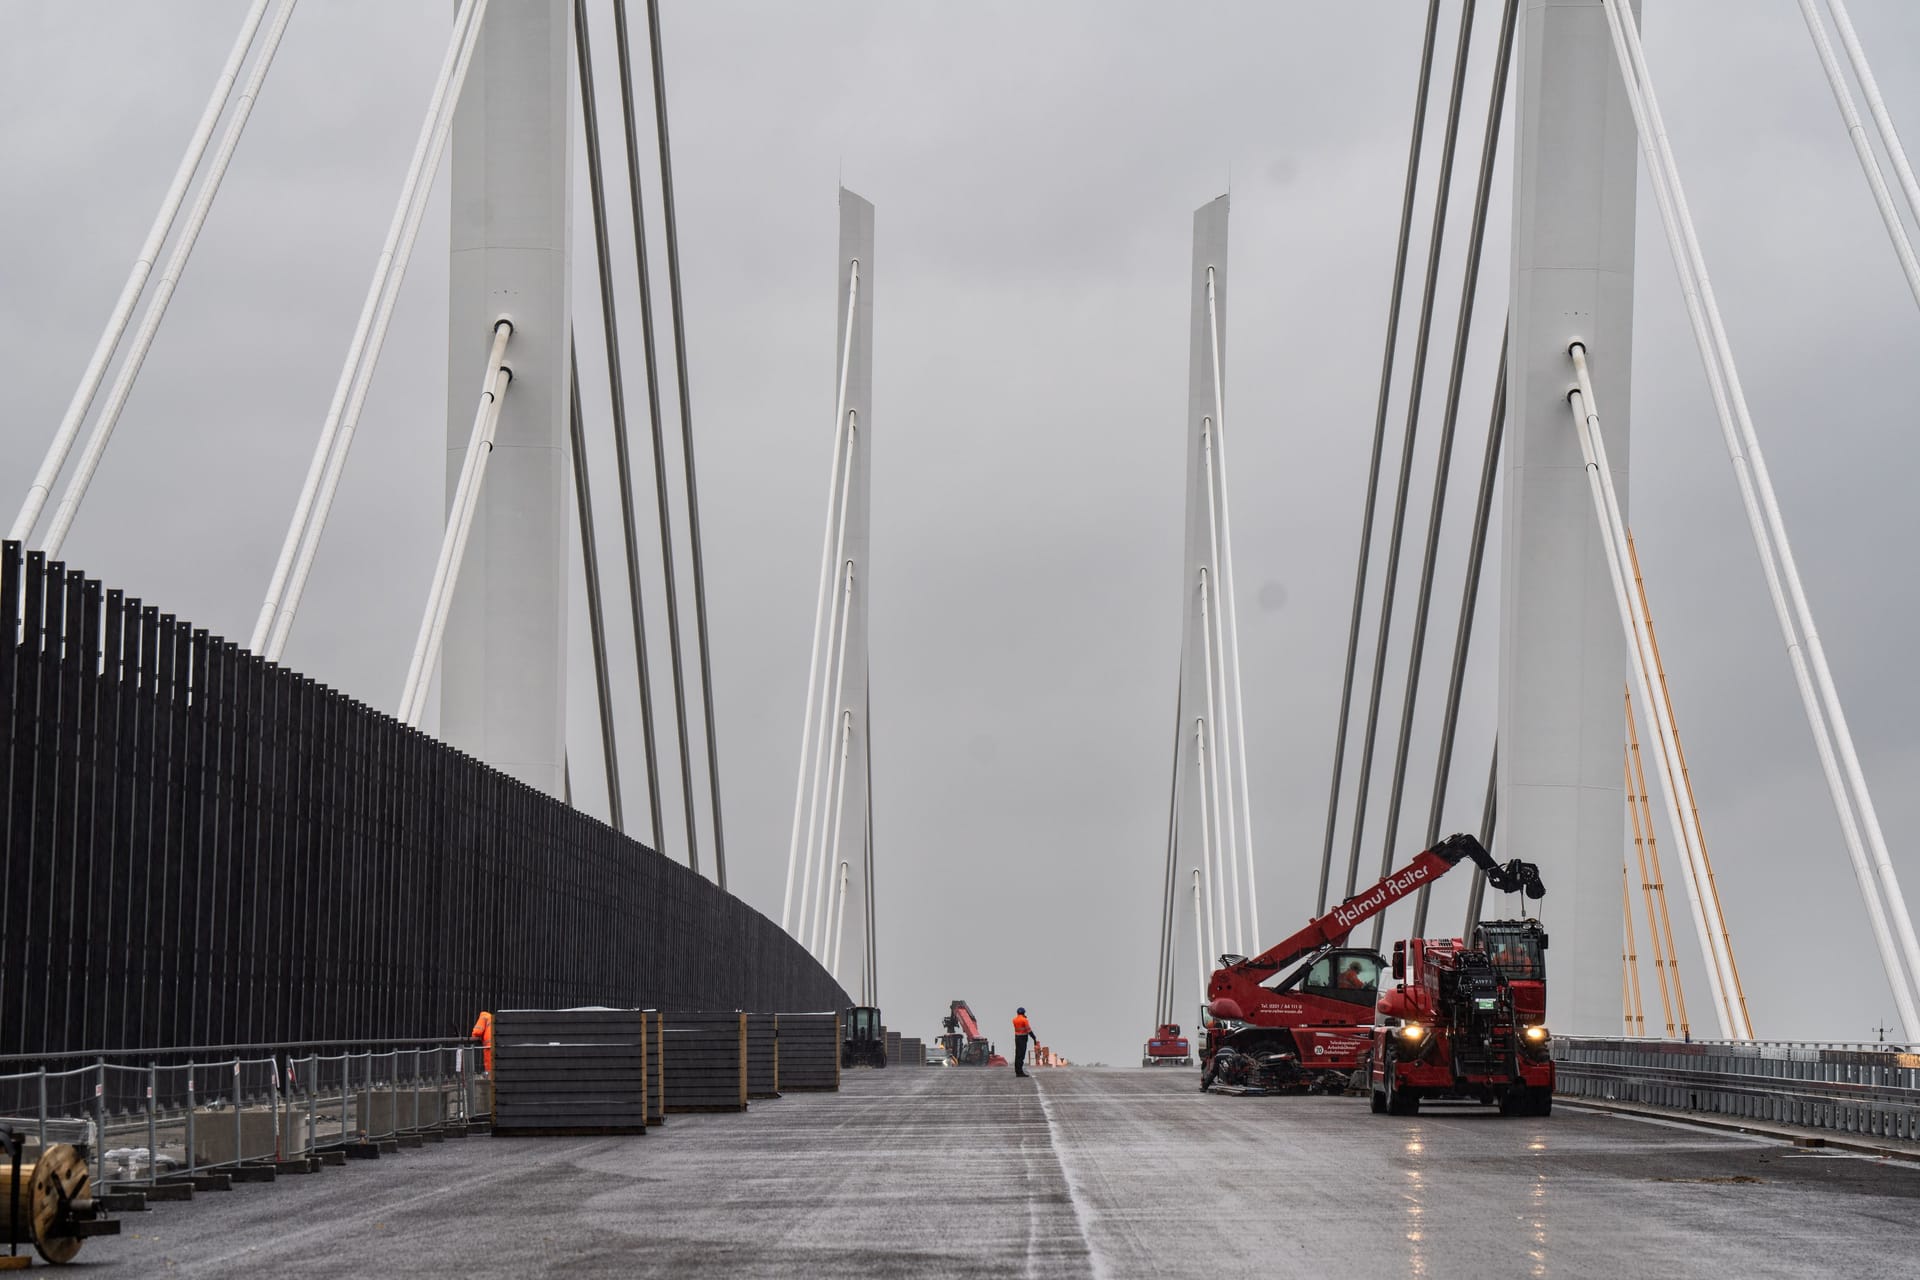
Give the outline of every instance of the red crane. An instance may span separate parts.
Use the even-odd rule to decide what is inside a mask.
[[[1379,977],[1385,962],[1377,951],[1340,947],[1354,929],[1404,897],[1438,879],[1465,858],[1482,868],[1494,889],[1540,898],[1545,892],[1535,865],[1518,859],[1499,864],[1472,834],[1453,835],[1415,856],[1411,862],[1253,958],[1237,958],[1212,973],[1208,990],[1210,1017],[1202,1045],[1203,1089],[1219,1082],[1243,1087],[1341,1091],[1369,1048]]]
[[[942,1020],[946,1033],[939,1039],[957,1065],[1007,1066],[1005,1058],[995,1052],[991,1043],[984,1035],[966,1000],[956,1000],[951,1003],[949,1015]]]

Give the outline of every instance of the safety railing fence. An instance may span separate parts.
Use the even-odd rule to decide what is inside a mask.
[[[57,1142],[85,1143],[101,1186],[140,1186],[243,1166],[309,1160],[322,1151],[470,1124],[491,1111],[477,1049],[465,1039],[382,1045],[331,1044],[227,1046],[39,1058],[0,1056],[0,1125],[14,1129],[34,1152]]]
[[[1894,1046],[1829,1042],[1736,1041],[1685,1041],[1558,1037],[1553,1045],[1560,1096],[1632,1103],[1866,1136],[1920,1141],[1920,1056]]]

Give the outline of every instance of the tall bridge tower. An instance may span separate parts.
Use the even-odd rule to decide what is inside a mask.
[[[514,326],[505,361],[512,373],[447,628],[441,662],[441,735],[446,742],[551,795],[561,796],[565,769],[566,657],[568,586],[568,367],[571,198],[569,5],[563,0],[515,0],[488,5],[452,131],[447,441],[448,507],[458,484],[496,321],[505,316]]]
[[[1554,945],[1549,1017],[1556,1030],[1609,1035],[1621,1026],[1620,937],[1620,859],[1625,837],[1620,700],[1627,655],[1580,449],[1569,419],[1570,342],[1584,340],[1591,355],[1597,398],[1607,407],[1609,461],[1623,503],[1627,490],[1637,155],[1634,119],[1614,58],[1603,0],[1523,0],[1516,47],[1517,96],[1500,636],[1498,796],[1501,849],[1539,864],[1552,893],[1543,905]]]

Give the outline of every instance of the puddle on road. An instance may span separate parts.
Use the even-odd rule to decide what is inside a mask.
[[[1723,1175],[1717,1176],[1683,1177],[1667,1176],[1653,1177],[1651,1181],[1663,1183],[1708,1184],[1765,1184],[1767,1180],[1762,1178],[1750,1175]]]

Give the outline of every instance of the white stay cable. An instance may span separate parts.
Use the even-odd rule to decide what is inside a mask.
[[[7,540],[24,542],[30,537],[70,452],[164,243],[228,98],[266,10],[269,0],[253,0],[223,67],[93,353],[11,529]]]
[[[1238,637],[1237,604],[1227,478],[1226,433],[1224,423],[1223,358],[1215,292],[1215,272],[1210,265],[1206,277],[1215,406],[1212,436],[1217,465],[1215,471],[1220,513],[1219,525],[1223,557],[1220,563],[1223,626],[1226,630],[1231,688],[1230,726],[1234,739],[1234,755],[1240,798],[1239,810],[1242,827],[1240,843],[1246,862],[1247,915],[1249,928],[1258,948],[1259,933],[1251,819],[1251,801],[1248,777],[1244,705]]]
[[[126,404],[227,171],[298,0],[281,0],[248,80],[236,102],[200,190],[163,269],[155,290],[51,522],[43,547],[49,559],[57,557]]]
[[[1871,143],[1868,139],[1851,91],[1837,60],[1824,24],[1812,0],[1797,0],[1859,163],[1915,300],[1920,304],[1920,266],[1900,214],[1895,205]]]
[[[1700,828],[1688,821],[1690,807],[1681,803],[1682,772],[1672,724],[1652,698],[1657,667],[1646,625],[1628,589],[1630,557],[1626,539],[1626,525],[1612,477],[1583,343],[1576,342],[1569,348],[1577,380],[1578,409],[1585,411],[1575,420],[1610,568],[1617,587],[1617,602],[1623,609],[1621,620],[1646,715],[1653,723],[1657,765],[1668,819],[1681,846],[1690,900],[1697,904],[1703,956],[1714,973],[1713,990],[1729,1037],[1752,1038],[1734,996],[1732,952],[1723,930],[1715,930],[1706,910],[1708,897],[1714,893]]]
[[[425,175],[430,173],[429,152],[443,116],[456,70],[461,66],[462,51],[470,49],[469,34],[476,31],[475,13],[485,0],[465,0],[456,16],[426,115],[422,123],[399,200],[395,208],[316,446],[248,646],[249,650],[261,654],[267,642],[334,445],[339,424],[363,357],[378,305],[387,288],[398,246]]]
[[[831,763],[828,750],[831,735],[827,709],[818,718],[819,731],[814,748],[814,763],[810,790],[800,898],[798,908],[796,939],[806,942],[816,874],[825,876],[827,869],[817,855],[816,819],[824,823],[826,816],[821,811],[826,802],[825,793],[831,790]],[[841,598],[833,613],[827,648],[827,664],[834,674],[825,706],[828,710],[840,707],[845,673],[845,631],[849,619],[854,588],[854,565],[849,559],[841,563]]]
[[[849,864],[843,860],[840,864],[832,933],[831,961],[828,966],[829,973],[838,981],[845,919],[845,904],[848,890]]]
[[[851,710],[842,712],[838,749],[832,764],[834,799],[822,841],[823,863],[819,879],[811,949],[817,959],[825,960],[832,940],[831,929],[837,925],[829,895],[833,864],[836,859],[843,824],[844,802],[850,763],[852,724]]]
[[[1224,941],[1222,934],[1224,915],[1218,899],[1218,862],[1212,816],[1209,809],[1211,769],[1207,749],[1207,721],[1203,718],[1195,718],[1195,761],[1200,781],[1199,807],[1201,815],[1207,903],[1206,926],[1207,956],[1217,958],[1222,952]]]
[[[487,0],[473,0],[474,13],[461,39],[459,52],[429,145],[427,160],[406,216],[387,281],[337,429],[337,437],[281,601],[264,656],[278,662],[285,649],[326,525],[406,273],[431,193],[433,178],[452,127],[461,90],[483,25]]]
[[[464,492],[458,492],[443,544],[443,557],[448,557],[439,595],[430,602],[416,650],[411,700],[401,718],[410,726],[417,728],[422,717],[469,539],[495,437],[502,402],[512,378],[511,370],[502,365],[495,372],[493,385],[482,404],[476,439],[469,447],[471,467],[466,471]]]
[[[1882,141],[1894,166],[1910,212],[1920,219],[1920,186],[1884,100],[1862,44],[1855,30],[1844,0],[1826,0],[1852,67],[1859,82]]]
[[[1804,592],[1705,265],[1630,8],[1614,0],[1604,0],[1617,55],[1655,187],[1670,248],[1688,300],[1689,312],[1754,536],[1824,768],[1833,749],[1826,739],[1829,723],[1846,776],[1846,792],[1828,781],[1837,811],[1847,809],[1847,790],[1859,807],[1888,911],[1897,929],[1910,975],[1908,1001],[1920,979],[1920,947],[1896,876]],[[1819,698],[1807,685],[1805,666],[1810,663]],[[1781,594],[1782,579],[1793,606],[1792,617]],[[1851,827],[1851,817],[1841,812],[1843,834]],[[1907,1028],[1909,1039],[1920,1038],[1920,1026]]]
[[[847,611],[852,598],[852,561],[847,559],[847,497],[852,489],[852,460],[861,418],[847,410],[847,448],[841,463],[841,501],[833,527],[833,563],[844,567],[834,580],[841,585],[841,605],[828,613],[828,641],[822,661],[822,675],[835,671],[833,690],[820,705],[820,714],[809,719],[815,729],[811,771],[806,771],[806,840],[801,848],[801,898],[798,917],[804,922],[814,870],[814,828],[820,817],[820,806],[826,803],[826,771],[828,767],[828,744],[833,734],[829,717],[839,702],[839,679],[846,658],[841,650],[847,639]],[[801,769],[806,770],[806,747],[801,747]],[[818,630],[813,638],[818,644]]]
[[[1223,606],[1218,609],[1218,626],[1214,625],[1215,597],[1209,590],[1210,583],[1207,570],[1203,568],[1201,584],[1204,637],[1207,644],[1207,656],[1209,723],[1214,724],[1214,685],[1218,685],[1219,705],[1227,720],[1214,736],[1218,771],[1217,784],[1225,788],[1222,854],[1231,868],[1232,933],[1235,950],[1245,954],[1243,898],[1241,894],[1238,811],[1233,763],[1235,755],[1232,732],[1229,663],[1226,655],[1228,626]],[[1211,564],[1220,565],[1218,515],[1215,502],[1214,458],[1211,437],[1211,419],[1203,419],[1201,438],[1203,478],[1207,493]]]
[[[1683,848],[1684,882],[1708,976],[1722,1040],[1735,1038],[1723,976],[1724,970],[1708,924],[1691,834],[1682,819],[1663,726],[1654,710],[1648,666],[1639,633],[1638,620],[1630,606],[1622,560],[1615,550],[1615,539],[1589,426],[1597,414],[1583,390],[1576,387],[1568,396],[1595,512],[1605,542],[1605,556],[1620,618],[1629,645],[1630,665],[1642,705],[1655,723],[1657,738],[1657,772],[1670,828]]]
[[[1204,939],[1204,927],[1202,917],[1202,879],[1200,870],[1196,867],[1192,873],[1192,884],[1195,936],[1197,956],[1197,993],[1198,1003],[1203,1006],[1207,1003],[1208,982],[1210,973]]]
[[[1221,677],[1215,660],[1216,640],[1208,570],[1202,567],[1199,582],[1207,688],[1207,735],[1211,758],[1211,780],[1216,853],[1220,860],[1218,888],[1231,887],[1231,895],[1222,897],[1222,915],[1221,946],[1227,946],[1230,940],[1236,953],[1245,954],[1238,863],[1234,847],[1232,821],[1231,775],[1220,744],[1223,737],[1218,728],[1215,688]],[[1223,822],[1221,792],[1223,787],[1228,791]]]
[[[495,394],[497,378],[504,366],[505,353],[514,326],[504,318],[496,322],[493,341],[482,382],[482,389],[435,569],[428,592],[425,612],[399,702],[398,718],[417,724],[411,717],[417,698],[434,618],[437,616],[454,558],[456,534],[474,491],[474,476],[484,453],[490,451],[489,422],[497,418],[499,397]]]
[[[823,625],[827,611],[832,555],[831,551],[837,511],[843,499],[846,483],[842,476],[842,452],[851,460],[850,422],[846,404],[854,323],[858,298],[859,264],[856,258],[849,266],[849,291],[836,400],[834,450],[829,471],[829,500],[824,525],[805,707],[798,755],[799,763],[790,840],[790,850],[782,915],[782,928],[791,930],[791,907],[800,846],[801,815],[808,778],[808,744],[812,740]]]

